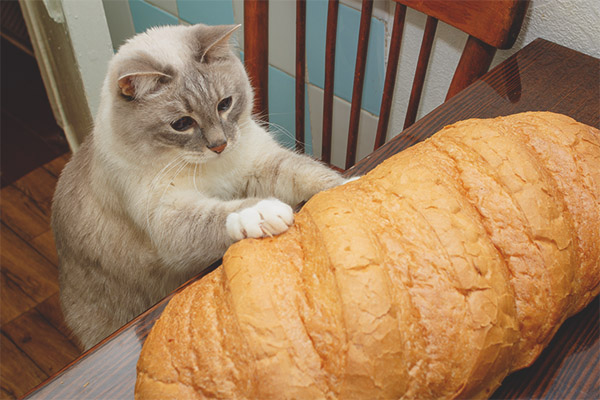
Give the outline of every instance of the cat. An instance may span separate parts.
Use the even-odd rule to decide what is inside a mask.
[[[60,299],[66,322],[83,348],[88,349],[157,302],[180,285],[220,258],[231,244],[246,237],[258,238],[283,233],[293,222],[292,207],[320,191],[345,183],[340,174],[309,157],[281,147],[252,116],[253,93],[245,69],[228,42],[238,26],[198,26],[169,26],[153,28],[128,40],[111,59],[102,89],[100,104],[92,132],[65,167],[59,179],[53,200],[52,225],[59,258]]]

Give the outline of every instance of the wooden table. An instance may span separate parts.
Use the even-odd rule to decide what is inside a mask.
[[[550,111],[562,113],[589,125],[600,127],[600,60],[538,38],[488,73],[484,77],[442,105],[355,166],[351,172],[358,174],[366,172],[386,158],[432,135],[446,125],[471,117],[486,118],[526,111]],[[566,398],[600,399],[599,299],[597,297],[584,311],[566,321],[553,340],[534,365],[509,376],[492,398]],[[107,399],[133,399],[137,360],[145,338],[169,300],[171,295],[83,355],[29,394],[27,398],[82,399],[92,398]],[[181,291],[189,282],[175,292]]]

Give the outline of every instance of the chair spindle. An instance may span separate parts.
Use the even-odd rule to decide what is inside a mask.
[[[253,113],[259,117],[262,121],[268,121],[268,8],[269,2],[266,0],[244,1],[244,38],[253,38],[253,40],[244,40],[245,64],[255,92],[255,99]]]
[[[394,19],[388,61],[385,78],[381,105],[377,130],[374,147],[375,150],[383,145],[386,140],[391,108],[395,85],[400,52],[404,27],[406,11],[406,6],[397,2],[395,8]]]
[[[296,109],[295,120],[296,150],[302,153],[305,153],[305,83],[306,61],[306,0],[297,0],[296,5],[296,69],[295,92],[295,103]]]
[[[324,95],[323,104],[323,118],[322,141],[322,153],[321,158],[326,164],[331,162],[332,129],[333,107],[334,83],[335,55],[338,11],[339,5],[339,0],[329,0],[327,18],[326,41],[325,70]]]
[[[371,20],[373,4],[373,0],[363,0],[359,31],[357,51],[351,107],[345,167],[347,169],[354,165],[356,158],[359,126],[366,65]]]
[[[423,86],[431,52],[434,37],[437,26],[438,19],[428,16],[424,32],[423,39],[418,59],[417,67],[409,100],[404,126],[404,130],[415,122],[418,109],[422,93]]]

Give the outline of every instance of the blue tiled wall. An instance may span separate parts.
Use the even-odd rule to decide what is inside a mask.
[[[295,149],[295,79],[286,73],[270,65],[269,70],[269,121],[272,125],[272,131],[283,145],[291,149]],[[309,107],[307,90],[305,88],[305,134],[306,152],[313,155],[312,146],[312,141],[310,123]]]
[[[234,19],[232,2],[227,0],[177,0],[179,15],[181,19],[192,24],[199,23],[214,25],[219,25],[234,24]]]
[[[129,5],[131,12],[133,24],[136,33],[140,33],[143,32],[149,28],[154,26],[165,25],[177,25],[179,22],[177,17],[157,7],[142,0],[129,0]]]
[[[334,94],[348,101],[352,101],[352,87],[354,76],[360,19],[360,12],[340,3],[338,14],[337,39],[336,45]],[[365,85],[363,91],[362,108],[376,115],[379,115],[381,98],[383,90],[384,72],[384,39],[385,27],[382,21],[372,17],[365,75]],[[310,83],[324,89],[325,40],[326,34],[327,0],[313,0],[307,2],[307,66]]]
[[[134,33],[142,32],[153,26],[169,24],[190,23],[202,23],[214,25],[234,23],[234,0],[103,0],[126,2],[129,7]],[[359,11],[340,3],[337,36],[335,78],[334,91],[336,96],[348,102],[351,101],[360,15]],[[269,105],[272,130],[283,144],[289,147],[294,147],[295,123],[295,111],[294,78],[279,65],[271,65],[269,72]],[[372,18],[362,104],[363,109],[376,116],[379,112],[384,76],[384,61],[385,27],[382,21]],[[308,84],[323,88],[324,84],[324,64],[327,0],[309,0],[307,4],[307,60]],[[312,144],[310,126],[310,113],[322,113],[320,108],[310,104],[306,95],[306,131],[307,151],[312,154]],[[122,42],[125,38],[120,37],[112,43]],[[290,1],[290,7],[294,7],[294,2]],[[276,35],[277,31],[269,34]]]

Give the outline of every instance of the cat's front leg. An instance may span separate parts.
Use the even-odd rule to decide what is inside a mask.
[[[258,197],[267,196],[273,196],[293,206],[307,200],[317,193],[345,183],[347,181],[340,174],[321,163],[305,155],[300,155],[288,150],[278,149],[270,152],[267,157],[262,158],[255,169],[253,178],[248,186],[251,194]]]
[[[292,207],[276,199],[266,199],[260,201],[255,205],[236,212],[230,213],[226,220],[226,229],[231,238],[236,241],[246,238],[257,238],[277,235],[284,232],[293,224],[294,219]]]

